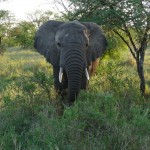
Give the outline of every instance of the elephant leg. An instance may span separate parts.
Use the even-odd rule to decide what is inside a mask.
[[[95,74],[96,72],[96,70],[98,66],[99,62],[99,58],[96,59],[96,60],[91,63],[91,66],[90,64],[88,71],[89,69],[89,75],[91,76]]]

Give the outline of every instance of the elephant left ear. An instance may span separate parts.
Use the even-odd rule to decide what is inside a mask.
[[[89,46],[87,50],[87,62],[89,66],[91,62],[96,60],[98,58],[102,56],[106,50],[107,42],[107,41],[102,31],[99,26],[96,23],[88,22],[89,23],[86,22],[82,23],[88,30],[89,34]]]

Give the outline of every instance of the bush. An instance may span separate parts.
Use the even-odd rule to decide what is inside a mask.
[[[4,45],[1,44],[0,47],[0,55],[3,55],[6,49]]]

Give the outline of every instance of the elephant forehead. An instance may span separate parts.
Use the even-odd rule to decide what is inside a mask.
[[[70,31],[65,29],[64,30],[60,30],[60,28],[56,33],[55,38],[57,39],[62,37],[66,37],[66,35],[69,36]]]
[[[67,33],[63,36],[65,37],[69,37],[69,33]]]
[[[75,21],[71,21],[60,25],[59,28],[59,29],[63,29],[74,28],[75,30],[75,28],[79,29],[80,28],[81,29],[85,29],[86,27],[78,21],[76,19]]]
[[[75,42],[80,41],[81,42],[84,38],[83,39],[84,33],[83,34],[76,32],[72,32],[74,33],[65,33],[63,37],[64,40],[70,42],[68,41],[72,42],[75,41],[73,42],[77,41]]]
[[[62,40],[63,39],[69,39],[67,40],[71,39],[69,40],[73,39],[76,39],[81,36],[80,33],[79,33],[76,31],[58,31],[55,37],[55,40],[58,41]]]

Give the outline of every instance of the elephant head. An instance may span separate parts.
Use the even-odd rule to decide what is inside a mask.
[[[107,43],[106,39],[98,25],[94,23],[81,23],[78,21],[63,22],[57,21],[48,21],[42,25],[36,33],[34,46],[40,54],[44,55],[47,61],[53,65],[54,82],[56,91],[62,94],[67,88],[67,100],[69,105],[73,103],[77,97],[81,89],[86,89],[89,78],[89,69],[92,65],[92,63],[96,62],[98,58],[102,56],[106,49]]]

